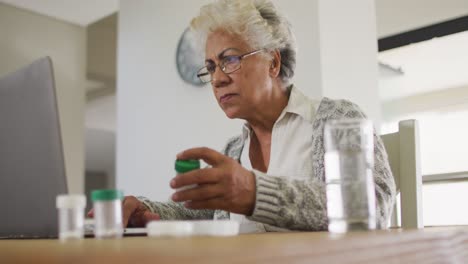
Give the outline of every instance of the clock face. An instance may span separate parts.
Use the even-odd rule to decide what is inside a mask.
[[[177,49],[176,57],[176,61],[177,67],[179,74],[184,81],[191,84],[196,86],[200,86],[205,85],[201,81],[197,76],[197,72],[204,66],[204,58],[201,52],[195,48],[195,40],[189,28],[187,28],[183,33],[179,41]]]

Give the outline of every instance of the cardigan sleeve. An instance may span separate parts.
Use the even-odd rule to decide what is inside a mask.
[[[320,104],[314,124],[313,141],[314,152],[312,160],[315,174],[306,180],[292,180],[285,177],[276,177],[254,170],[256,181],[256,204],[252,215],[247,218],[251,220],[282,228],[294,230],[309,230],[313,231],[326,230],[328,223],[326,202],[325,183],[323,132],[324,125],[327,120],[349,118],[366,118],[365,114],[353,103],[343,100],[336,101],[324,98]],[[375,185],[377,221],[379,228],[385,228],[395,199],[396,188],[389,164],[386,152],[380,137],[374,132],[374,164],[373,173]]]
[[[141,201],[151,212],[159,214],[160,218],[163,220],[188,220],[203,219],[212,220],[214,215],[214,210],[196,210],[188,209],[184,207],[183,203],[178,203],[171,201],[166,202],[162,202],[152,201],[145,197],[140,196],[136,198]]]
[[[189,209],[184,206],[183,203],[177,203],[172,201],[162,202],[154,201],[142,196],[137,197],[151,212],[159,214],[160,218],[163,220],[212,220],[215,218],[220,219],[224,219],[229,217],[227,212],[219,210],[201,209]],[[222,153],[228,154],[228,152],[232,152],[231,156],[234,155],[234,159],[237,154],[232,154],[233,153],[239,153],[242,149],[242,136],[237,136],[231,138],[226,145],[222,151]]]

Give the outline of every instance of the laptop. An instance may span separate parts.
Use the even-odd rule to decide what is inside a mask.
[[[45,57],[38,60],[27,66],[0,79],[0,225],[0,238],[58,238],[58,221],[56,205],[56,195],[68,193],[60,128],[54,79],[51,58]],[[125,230],[129,234],[145,234],[145,229]]]
[[[27,66],[0,79],[0,209],[1,213],[0,222],[0,237],[21,238],[46,237],[57,237],[58,229],[58,222],[55,201],[57,195],[67,193],[61,138],[51,60],[47,57],[38,60]]]

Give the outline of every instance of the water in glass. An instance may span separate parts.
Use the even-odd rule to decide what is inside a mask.
[[[360,120],[338,120],[327,124],[325,130],[325,145],[326,149],[325,160],[326,182],[327,208],[329,223],[329,231],[333,233],[342,233],[355,230],[371,230],[376,228],[376,215],[375,190],[372,171],[373,167],[373,129],[370,121]]]

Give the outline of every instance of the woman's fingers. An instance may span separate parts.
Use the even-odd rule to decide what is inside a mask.
[[[92,209],[88,211],[87,216],[90,218],[94,218],[94,208],[92,208]]]
[[[145,227],[148,222],[155,220],[160,220],[160,216],[156,213],[152,213],[140,200],[133,196],[126,196],[122,204],[123,206],[123,223],[124,227]]]
[[[148,222],[156,220],[160,220],[160,216],[156,213],[152,213],[143,203],[133,196],[126,196],[122,202],[122,221],[124,228],[129,226],[134,227],[145,227]],[[88,217],[94,217],[94,209],[91,209],[87,214]]]
[[[126,227],[127,227],[130,219],[134,213],[140,205],[141,202],[133,196],[126,196],[123,201],[122,203],[123,219],[123,226]]]
[[[221,171],[216,168],[205,168],[203,169],[195,170],[185,173],[178,175],[170,181],[170,186],[175,189],[182,187],[186,185],[199,184],[199,185],[204,184],[217,183],[219,180]]]
[[[221,186],[217,184],[205,184],[195,188],[181,191],[174,193],[172,196],[173,201],[176,202],[190,201],[205,200],[211,199],[222,196],[223,194],[223,190]]]
[[[145,227],[148,222],[153,221],[160,220],[160,216],[157,214],[153,213],[148,210],[136,210],[130,218],[128,223],[128,227]]]
[[[147,223],[151,221],[153,221],[160,220],[160,216],[157,214],[151,212],[147,210],[146,210],[143,215],[144,225],[142,226],[146,226]]]
[[[194,148],[186,150],[182,152],[177,155],[177,159],[185,160],[190,159],[200,159],[204,160],[207,164],[214,166],[218,164],[224,160],[225,156],[222,154],[212,149],[205,147],[202,147],[198,148]]]
[[[192,185],[217,186],[213,187],[196,188],[192,190],[178,192],[173,195],[172,199],[177,202],[186,202],[187,208],[194,209],[221,209],[243,214],[247,215],[251,214],[254,209],[256,195],[255,176],[251,171],[247,170],[238,162],[216,151],[206,148],[193,148],[180,153],[176,158],[183,159],[203,159],[209,164],[213,166],[212,168],[197,170],[178,175],[172,180],[170,184],[172,188],[179,188],[186,185]]]

